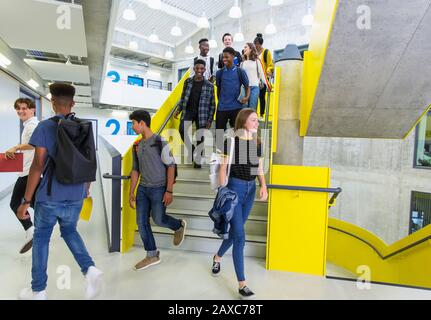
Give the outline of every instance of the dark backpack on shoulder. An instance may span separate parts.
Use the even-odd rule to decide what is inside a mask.
[[[157,147],[159,151],[160,157],[162,157],[163,146],[163,142],[161,136],[157,135],[156,137],[156,141],[155,142],[151,147]],[[133,151],[135,154],[137,160],[138,158],[138,152],[139,142],[142,140],[140,139],[136,141],[135,142],[133,146]],[[174,183],[175,185],[176,181],[178,174],[178,170],[176,162],[174,165]]]
[[[96,181],[97,163],[96,154],[93,131],[92,123],[78,118],[73,113],[63,118],[56,116],[49,119],[57,124],[57,145],[54,157],[49,157],[45,173],[49,174],[48,187],[48,195],[51,195],[52,180],[54,175],[59,183],[67,185],[91,182]]]

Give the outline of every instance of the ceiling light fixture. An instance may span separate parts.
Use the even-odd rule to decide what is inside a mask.
[[[38,84],[35,80],[31,79],[28,82],[27,80],[27,84],[34,89],[36,89],[40,86],[39,83]]]
[[[165,58],[169,59],[173,59],[174,58],[174,54],[171,48],[169,47],[165,54]]]
[[[209,41],[209,45],[210,49],[214,49],[218,47],[218,44],[216,40],[215,41],[214,32],[214,19],[211,19],[211,39]]]
[[[237,0],[235,0],[234,6],[232,7],[231,8],[229,12],[229,17],[236,19],[238,19],[242,17],[242,13],[241,9],[239,5],[239,1]]]
[[[314,16],[313,16],[311,8],[311,4],[309,0],[308,1],[308,5],[307,14],[303,17],[302,21],[302,25],[305,26],[312,26],[314,21]]]
[[[131,1],[129,1],[128,8],[123,11],[123,16],[122,14],[123,19],[130,21],[132,21],[136,20],[136,14],[132,7],[132,5]]]
[[[137,50],[139,49],[139,45],[137,41],[133,40],[132,39],[129,43],[129,48],[132,50]]]
[[[234,36],[234,42],[238,42],[240,43],[245,41],[245,39],[241,29],[241,19],[237,21],[239,21],[239,27],[238,31]]]
[[[188,45],[185,49],[185,53],[188,54],[192,54],[194,53],[194,49],[191,43],[191,40],[190,40]]]
[[[182,35],[182,30],[179,26],[179,22],[177,21],[176,20],[176,24],[173,28],[172,26],[171,32],[171,35],[177,37],[181,37]]]
[[[148,0],[147,4],[149,8],[157,10],[161,10],[161,0]]]
[[[276,27],[273,22],[273,18],[272,7],[270,9],[270,23],[266,26],[265,30],[265,34],[270,35],[272,35],[276,33],[277,31]]]
[[[159,38],[156,33],[154,28],[153,27],[152,33],[149,38],[149,41],[153,43],[155,43],[159,41]]]
[[[208,19],[206,16],[205,10],[200,18],[198,18],[197,23],[197,27],[200,28],[204,29],[208,29],[210,26]]]
[[[6,57],[2,54],[0,52],[0,66],[4,68],[7,68],[11,63],[11,61]]]
[[[271,6],[278,6],[283,4],[285,2],[282,0],[269,0],[268,3]]]

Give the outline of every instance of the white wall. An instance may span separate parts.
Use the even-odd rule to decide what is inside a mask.
[[[94,108],[79,107],[73,109],[77,117],[88,119],[98,119],[98,135],[111,136],[116,126],[113,125],[109,127],[106,126],[109,120],[117,120],[120,125],[120,129],[117,135],[122,136],[127,135],[127,124],[128,120],[129,112]]]
[[[0,146],[0,152],[4,152],[11,147],[18,144],[20,140],[20,127],[19,120],[13,107],[15,101],[19,96],[19,83],[1,71],[0,72],[0,121],[1,125]],[[17,174],[13,173],[0,173],[0,193],[13,184],[17,178]]]
[[[110,79],[106,79],[104,84],[100,101],[101,103],[111,105],[126,106],[144,108],[157,110],[164,103],[171,93],[171,91],[161,90],[129,85],[121,83],[113,83]]]

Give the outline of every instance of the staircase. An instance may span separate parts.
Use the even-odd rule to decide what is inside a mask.
[[[212,232],[213,227],[213,223],[208,214],[214,202],[215,194],[210,188],[209,171],[209,165],[203,165],[201,169],[194,169],[192,165],[183,164],[178,166],[178,175],[174,189],[174,198],[173,202],[167,209],[167,214],[187,221],[187,226],[185,239],[180,247],[173,246],[173,231],[152,224],[153,233],[158,247],[167,249],[182,250],[210,253],[216,253],[220,246],[222,241],[219,237]],[[267,201],[259,201],[257,196],[255,203],[245,226],[246,234],[245,256],[265,258],[266,254],[267,224],[267,211],[268,206]],[[135,232],[135,245],[139,246],[143,246],[139,233]],[[212,150],[211,146],[205,145],[205,153],[208,158],[211,154]],[[227,253],[231,255],[231,248]]]

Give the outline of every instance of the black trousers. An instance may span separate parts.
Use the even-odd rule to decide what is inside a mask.
[[[221,111],[217,111],[216,118],[216,129],[221,129],[226,130],[227,128],[227,123],[229,122],[231,128],[233,129],[235,127],[235,123],[238,113],[242,110],[240,109],[235,109],[237,110]]]
[[[204,135],[197,136],[197,146],[195,147],[192,140],[191,136],[184,134],[189,131],[190,126],[195,122],[196,130],[203,129],[206,127],[199,127],[199,122],[198,115],[193,113],[189,111],[185,111],[185,115],[181,121],[179,130],[182,139],[186,147],[192,146],[191,153],[188,148],[188,162],[193,161],[199,164],[202,164],[202,158],[204,155],[204,150],[202,149],[199,155],[194,155],[195,151],[195,148],[200,146],[204,141]]]
[[[263,117],[265,113],[266,105],[266,94],[267,90],[266,86],[261,89],[260,90],[259,101],[260,99],[260,115]]]
[[[10,207],[15,214],[16,216],[19,206],[21,205],[21,201],[25,194],[27,184],[28,176],[24,176],[26,177],[20,177],[18,178],[14,187],[10,203]],[[22,220],[18,219],[19,221],[22,225],[24,229],[24,230],[28,230],[29,228],[33,226],[31,219]],[[34,208],[34,201],[33,200],[30,207]]]
[[[235,123],[238,113],[243,109],[235,109],[237,110],[221,111],[217,111],[216,118],[216,145],[217,149],[223,151],[224,147],[224,131],[226,131],[227,127],[227,123],[229,122],[231,128],[234,129],[235,125]]]

